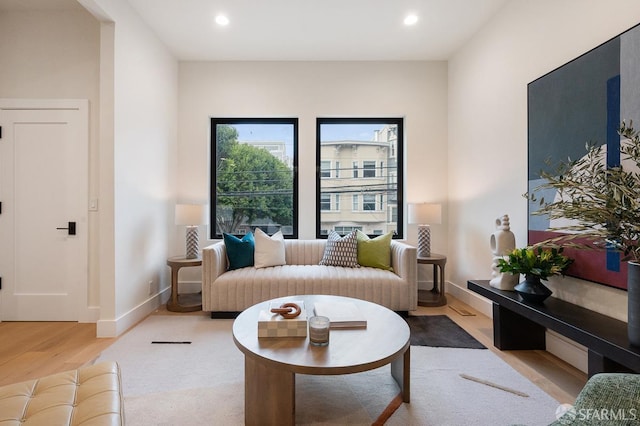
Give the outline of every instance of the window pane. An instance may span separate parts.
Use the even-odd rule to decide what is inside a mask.
[[[329,161],[322,161],[321,164],[321,177],[324,178],[329,178],[331,177],[331,173],[330,168],[331,162]]]
[[[320,205],[321,210],[330,210],[330,201],[331,199],[330,194],[322,194],[321,201],[321,207]]]
[[[238,235],[242,235],[258,227],[270,234],[280,230],[287,237],[297,238],[297,119],[293,118],[281,119],[211,118],[211,179],[210,220],[211,238],[221,238],[223,232]]]
[[[376,177],[375,174],[375,161],[363,161],[363,177],[368,178],[372,178]]]
[[[317,118],[317,147],[319,155],[317,159],[318,199],[316,233],[318,237],[326,236],[330,230],[343,231],[350,229],[359,229],[370,235],[395,231],[394,238],[403,238],[402,216],[402,148],[403,120],[396,118],[366,119],[350,118]],[[333,209],[324,210],[324,194],[336,194]],[[334,179],[322,179],[325,175],[325,162],[335,166]],[[341,174],[338,170],[340,164],[344,164],[346,172]],[[344,196],[344,209],[338,199],[339,195]]]

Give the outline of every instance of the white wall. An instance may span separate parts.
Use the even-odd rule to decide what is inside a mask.
[[[450,281],[464,288],[468,279],[490,279],[491,254],[489,238],[494,229],[495,219],[503,214],[509,214],[517,246],[525,246],[527,241],[527,201],[520,195],[527,191],[527,84],[535,79],[595,47],[640,22],[640,2],[632,0],[538,0],[513,0],[449,61],[449,229]],[[552,284],[555,295],[622,320],[626,320],[626,292],[575,279],[566,279],[559,285]]]
[[[209,181],[209,117],[268,117],[290,116],[299,118],[299,236],[302,240],[315,238],[315,164],[316,142],[315,135],[316,117],[347,116],[365,117],[378,116],[405,116],[406,162],[406,197],[411,201],[445,202],[447,195],[447,115],[447,62],[181,62],[179,76],[179,148],[178,199],[208,201]],[[433,251],[447,253],[446,225],[433,226]],[[417,229],[411,224],[405,237],[415,243],[417,239]],[[179,245],[178,253],[184,249]]]
[[[80,6],[67,10],[34,10],[10,11],[4,10],[0,12],[0,98],[44,98],[88,99],[90,107],[89,168],[89,198],[97,198],[99,194],[98,186],[100,165],[98,136],[99,98],[99,61],[100,27],[96,19]],[[96,320],[99,314],[99,235],[98,228],[100,212],[89,212],[89,274],[86,309],[79,316],[86,321]]]
[[[108,269],[113,263],[113,272],[105,270],[101,284],[106,288],[101,292],[103,309],[98,326],[98,336],[110,336],[119,334],[148,314],[160,304],[159,293],[170,286],[166,259],[175,236],[175,226],[173,222],[173,208],[175,200],[175,179],[177,148],[177,62],[168,51],[125,0],[89,0],[82,2],[103,21],[102,36],[112,40],[103,40],[102,84],[103,104],[101,140],[105,161],[112,161],[113,177],[112,194],[105,194],[99,206],[113,217],[112,224],[106,223],[104,229],[113,235],[112,245],[106,243],[101,247]],[[111,184],[106,181],[105,193]]]

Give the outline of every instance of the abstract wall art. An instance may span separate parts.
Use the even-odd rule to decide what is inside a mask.
[[[553,199],[555,194],[550,190],[536,192],[536,188],[543,182],[540,176],[542,170],[552,172],[554,162],[580,158],[586,154],[586,143],[606,145],[608,166],[620,165],[620,138],[617,131],[622,121],[640,123],[640,26],[639,24],[528,84],[528,191],[538,198]],[[614,287],[626,289],[627,271],[625,262],[621,262],[619,254],[612,250],[592,251],[567,249],[564,253],[576,259],[569,271],[568,275]],[[528,208],[528,243],[532,244],[560,235],[547,229],[560,225],[551,221],[548,217],[533,214],[539,207],[538,203],[530,200]]]

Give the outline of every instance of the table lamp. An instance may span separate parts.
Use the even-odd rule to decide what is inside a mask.
[[[418,257],[431,257],[430,244],[430,224],[440,224],[442,219],[441,204],[417,203],[410,203],[408,211],[408,222],[411,224],[418,224]]]
[[[186,225],[186,259],[193,259],[198,258],[199,250],[199,246],[198,225],[205,224],[205,210],[203,205],[195,204],[178,204],[175,208],[175,221],[176,225]]]

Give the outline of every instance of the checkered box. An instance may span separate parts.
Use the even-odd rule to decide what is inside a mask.
[[[307,337],[307,314],[302,301],[292,301],[301,307],[301,313],[298,317],[291,319],[284,319],[281,315],[272,313],[266,310],[260,311],[258,322],[258,337]]]

